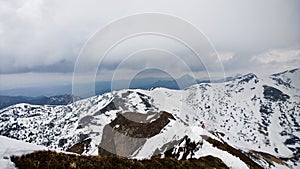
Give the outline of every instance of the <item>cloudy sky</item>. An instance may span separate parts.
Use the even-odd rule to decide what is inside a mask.
[[[164,1],[158,0],[146,1],[136,0],[118,1],[114,0],[106,1],[92,0],[88,1],[76,0],[0,0],[0,90],[46,85],[70,84],[77,58],[86,43],[102,28],[112,22],[130,15],[145,13],[160,13],[175,16],[193,25],[205,35],[213,45],[218,53],[226,75],[252,72],[264,75],[298,67],[300,67],[300,1],[296,0],[251,0],[247,1],[233,0],[228,1],[212,0],[203,1],[197,0],[184,1],[180,0],[168,0]],[[154,66],[164,63],[169,63],[169,71],[174,72],[180,70],[178,76],[188,73],[184,67],[188,66],[195,74],[206,76],[205,72],[200,63],[196,63],[189,59],[190,54],[181,45],[167,38],[147,35],[141,37],[133,38],[121,44],[112,50],[101,65],[102,69],[98,73],[101,79],[109,79],[118,67],[120,74],[114,78],[131,78],[131,76],[126,77],[127,74],[133,75],[146,65]],[[134,50],[141,51],[139,59],[135,59]],[[218,70],[209,72],[214,76],[218,76],[221,72]],[[151,47],[159,50],[142,51],[148,49]],[[183,63],[179,61],[186,61],[191,63]],[[152,47],[149,43],[157,45]],[[177,28],[168,27],[172,30]]]

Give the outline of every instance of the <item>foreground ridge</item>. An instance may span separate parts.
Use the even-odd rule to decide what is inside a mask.
[[[166,158],[154,157],[150,159],[139,160],[133,159],[120,158],[115,156],[82,156],[60,153],[49,151],[39,151],[34,153],[21,156],[22,157],[11,157],[11,159],[16,165],[20,169],[25,169],[32,168],[39,169],[52,168],[56,168],[75,169],[73,168],[82,169],[88,168],[93,169],[93,168],[102,169],[112,168],[117,169],[128,169],[132,168],[139,169],[152,168],[173,169],[189,168],[193,169],[202,168],[212,169],[216,168],[223,169],[229,169],[220,159],[212,156],[208,156],[202,157],[198,159],[182,160],[178,160],[174,158]]]

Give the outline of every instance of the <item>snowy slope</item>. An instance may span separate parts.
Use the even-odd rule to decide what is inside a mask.
[[[214,147],[204,139],[200,135],[205,135],[217,139],[217,138],[205,130],[197,126],[187,126],[181,125],[173,121],[166,129],[163,133],[157,135],[147,140],[144,146],[140,149],[134,154],[134,158],[141,159],[145,158],[149,158],[156,153],[152,152],[157,149],[162,150],[165,148],[164,145],[173,141],[182,139],[186,134],[190,140],[196,142],[198,141],[203,142],[199,149],[192,157],[195,158],[203,157],[209,155],[220,158],[228,167],[238,169],[243,169],[248,168],[246,164],[241,160],[238,157],[234,156],[227,152]],[[184,147],[185,142],[183,142],[177,147]],[[182,159],[182,151],[178,159]],[[190,157],[191,153],[187,156]]]
[[[14,164],[10,161],[10,156],[18,156],[40,150],[47,150],[49,149],[44,146],[41,146],[13,139],[2,136],[0,136],[0,168],[3,169],[8,169],[15,168]]]
[[[167,144],[175,140],[180,140],[186,135],[193,140],[203,140],[200,134],[209,135],[223,141],[236,148],[248,153],[252,151],[265,152],[276,157],[299,159],[300,155],[300,125],[300,100],[299,87],[300,69],[274,74],[267,77],[259,77],[251,73],[224,83],[207,83],[197,84],[182,90],[173,90],[162,88],[156,88],[152,90],[121,90],[86,99],[64,106],[41,106],[25,104],[20,104],[0,110],[0,134],[12,138],[60,150],[66,150],[75,144],[90,138],[91,142],[89,148],[82,154],[93,155],[98,155],[98,146],[101,142],[104,127],[117,117],[118,113],[133,112],[149,115],[148,120],[154,116],[148,112],[156,112],[165,111],[171,113],[175,119],[163,128],[159,134],[145,140],[145,143],[129,156],[133,158],[148,158],[155,154],[156,149],[161,149]],[[193,157],[199,157],[210,154],[219,157],[229,166],[236,167],[246,165],[235,157],[227,158],[230,154],[215,148],[204,140],[202,148],[197,151]],[[205,122],[206,130],[202,131],[200,127],[196,131],[195,126],[200,126],[200,120]],[[292,161],[287,159],[286,163],[296,168]]]

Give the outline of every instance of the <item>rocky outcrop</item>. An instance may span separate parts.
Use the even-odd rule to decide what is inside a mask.
[[[193,158],[194,155],[196,151],[198,151],[201,147],[202,149],[203,141],[204,140],[196,141],[192,141],[187,135],[179,141],[177,145],[173,146],[172,148],[167,150],[164,154],[165,157],[172,157],[177,159],[184,160],[189,158]]]
[[[170,118],[174,120],[174,118],[170,113],[162,111],[163,112],[156,113],[154,112],[146,114],[142,114],[134,112],[126,112],[122,114],[117,115],[117,118],[113,120],[110,124],[106,125],[103,130],[102,140],[99,146],[99,155],[109,155],[116,154],[120,156],[129,156],[133,154],[137,150],[146,142],[146,138],[152,137],[160,133],[163,128],[170,122]]]

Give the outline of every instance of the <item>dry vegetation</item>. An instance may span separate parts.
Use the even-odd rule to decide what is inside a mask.
[[[229,169],[220,159],[210,156],[203,157],[198,159],[182,160],[178,160],[174,158],[164,158],[154,157],[148,160],[136,160],[116,157],[110,156],[83,156],[68,154],[52,152],[53,151],[40,151],[19,157],[11,157],[11,159],[16,165],[20,169],[78,169],[84,169],[86,168],[91,169],[95,168],[100,169],[136,169],[157,168],[164,169],[172,169],[174,168],[179,169],[183,168],[188,169],[199,169],[203,168],[212,169]]]
[[[274,163],[276,163],[287,166],[286,162],[283,162],[285,161],[272,155],[267,153],[255,151],[251,151],[250,153],[255,156],[255,157],[259,159],[263,159],[266,160],[271,166]]]

